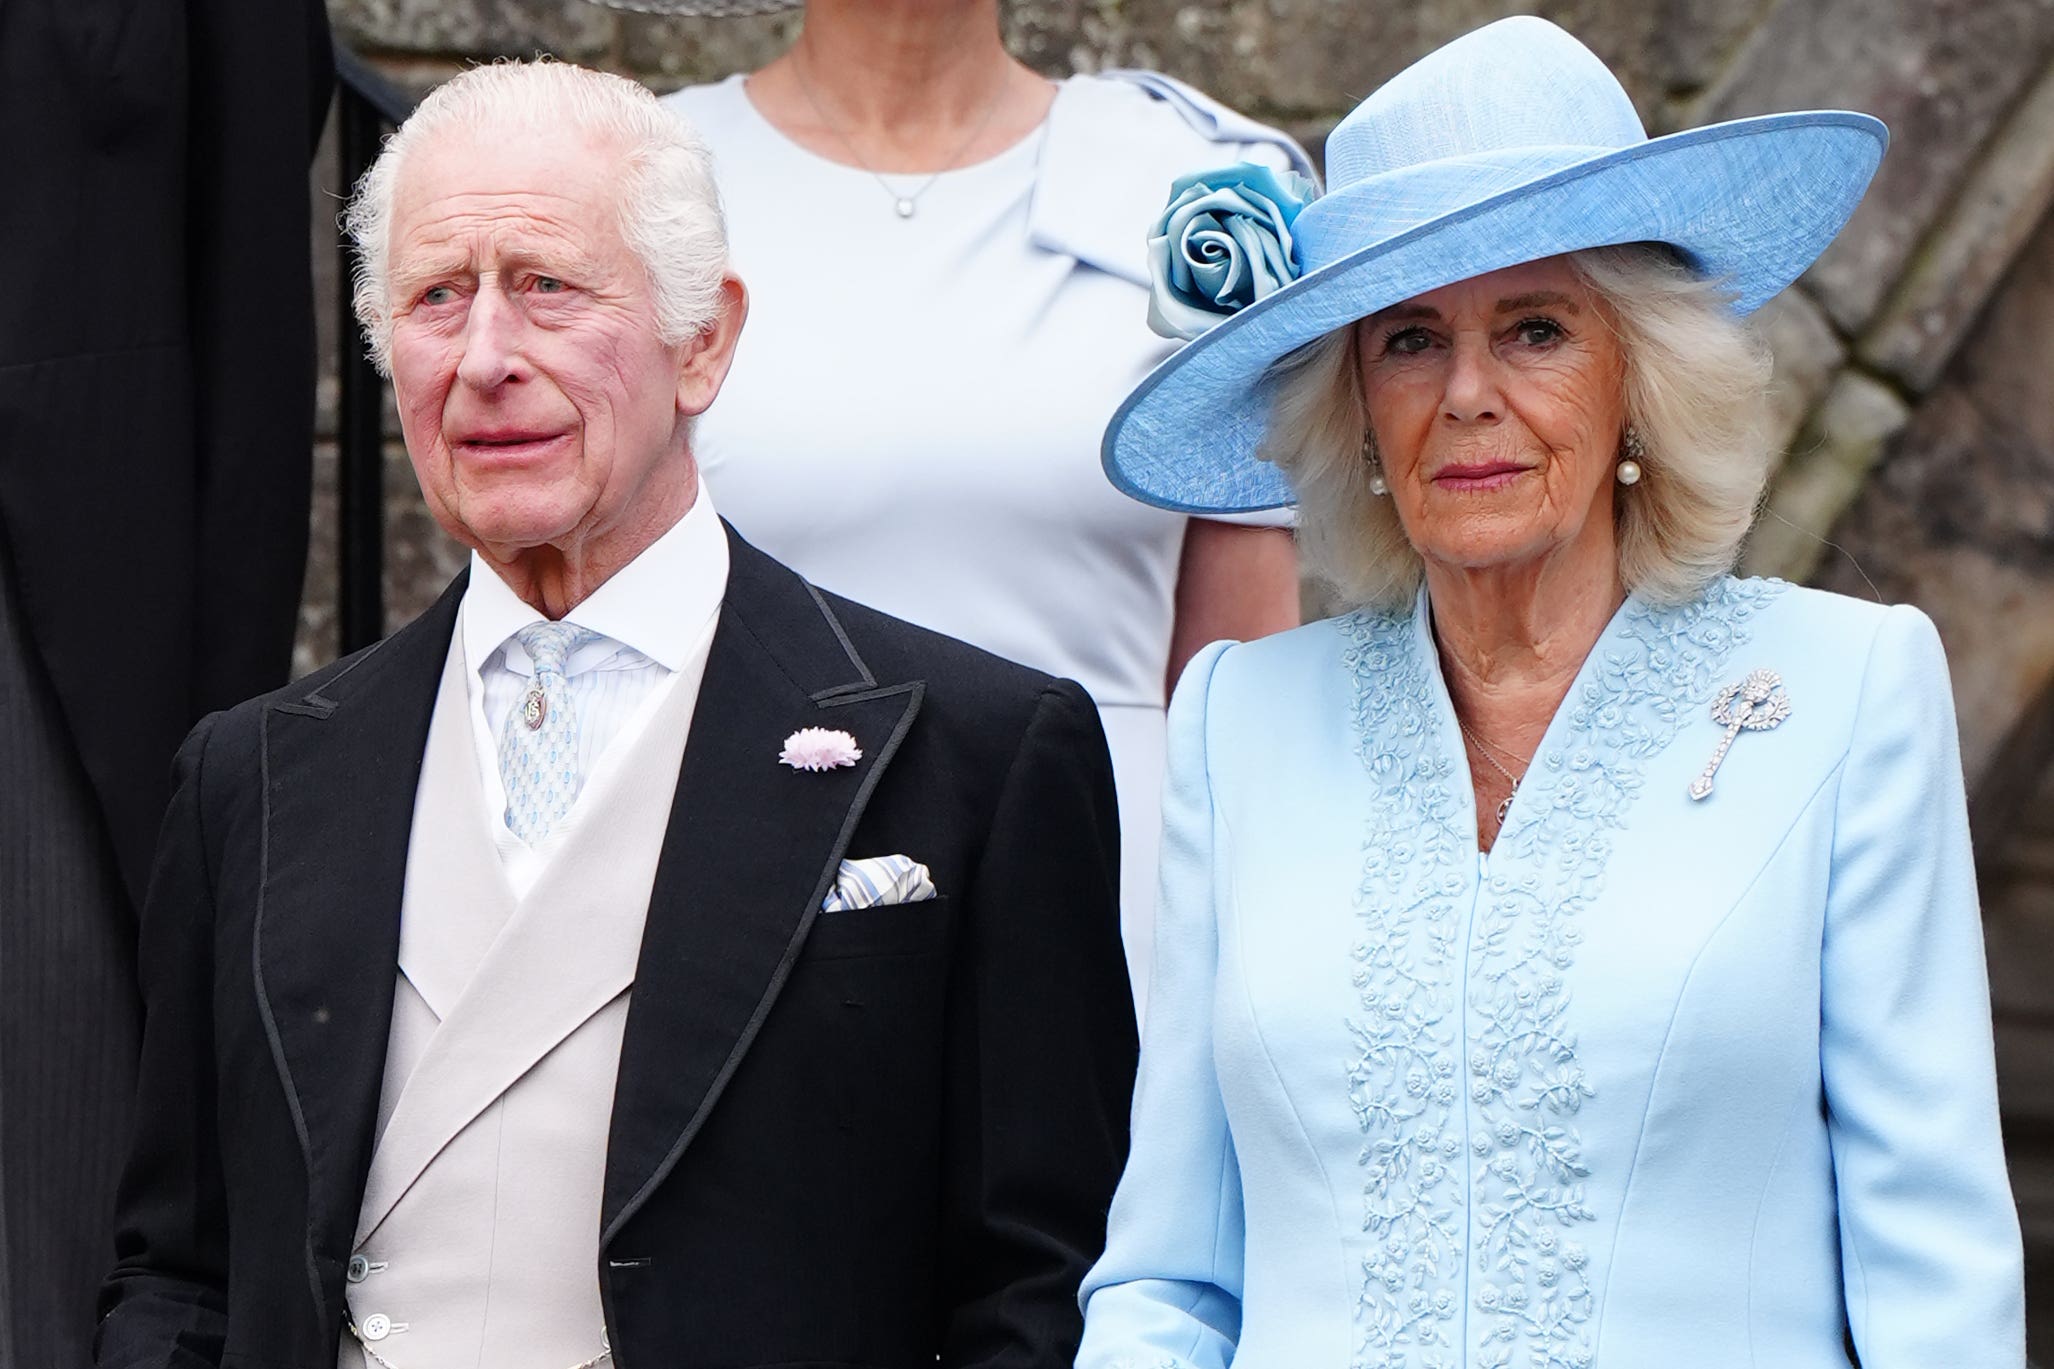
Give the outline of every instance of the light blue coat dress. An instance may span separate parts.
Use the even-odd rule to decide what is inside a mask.
[[[1171,708],[1162,905],[1129,1163],[1112,1209],[1107,1250],[1085,1283],[1084,1369],[1845,1369],[1844,1324],[1868,1369],[2018,1369],[2024,1358],[2021,1242],[2000,1145],[1987,987],[1950,690],[1938,637],[1925,616],[1766,581],[1722,580],[1692,606],[1661,610],[1630,599],[1604,631],[1549,729],[1491,853],[1478,854],[1470,778],[1425,611],[1344,617],[1245,645],[1215,645],[1193,661]],[[1780,671],[1793,711],[1778,727],[1736,736],[1705,801],[1687,795],[1726,731],[1710,717],[1716,692],[1758,667]]]

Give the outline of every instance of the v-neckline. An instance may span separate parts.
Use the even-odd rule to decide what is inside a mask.
[[[1511,796],[1511,802],[1489,849],[1481,846],[1481,830],[1476,817],[1477,797],[1461,726],[1444,673],[1432,623],[1432,604],[1424,583],[1417,592],[1411,624],[1412,647],[1420,656],[1437,705],[1438,735],[1432,740],[1447,754],[1461,759],[1452,769],[1457,773],[1469,848],[1486,864],[1499,849],[1506,834],[1530,817],[1539,783],[1531,785],[1561,742],[1573,704],[1591,683],[1594,666],[1630,618],[1645,612],[1643,604],[1630,593],[1624,597],[1590,647],[1548,721],[1541,738]]]

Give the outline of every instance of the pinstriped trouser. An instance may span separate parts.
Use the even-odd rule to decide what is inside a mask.
[[[88,1364],[96,1287],[112,1261],[111,1214],[114,1187],[127,1146],[139,1018],[134,979],[134,917],[93,799],[45,676],[23,629],[8,548],[0,541],[0,1369],[81,1369]]]

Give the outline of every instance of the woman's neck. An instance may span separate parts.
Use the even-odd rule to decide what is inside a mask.
[[[996,0],[809,0],[803,31],[791,49],[748,79],[749,98],[782,133],[821,156],[885,174],[928,174],[986,159],[1018,142],[1045,117],[1054,88],[1012,58],[1002,45]]]
[[[1493,746],[1520,758],[1530,757],[1582,665],[1625,597],[1615,560],[1606,548],[1601,556],[1567,554],[1527,565],[1479,570],[1428,565],[1426,573],[1434,632],[1450,697],[1464,726]]]

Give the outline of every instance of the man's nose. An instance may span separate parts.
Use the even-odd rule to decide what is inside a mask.
[[[1485,339],[1457,339],[1451,350],[1450,363],[1443,399],[1443,418],[1455,422],[1494,422],[1502,415],[1503,402],[1497,361]]]
[[[491,389],[522,379],[527,368],[521,347],[523,323],[519,310],[496,285],[485,283],[475,292],[466,316],[464,347],[458,370],[459,381],[474,389]]]

